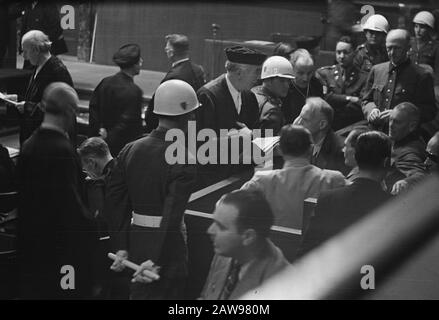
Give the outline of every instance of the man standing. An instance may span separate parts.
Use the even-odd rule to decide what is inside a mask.
[[[51,83],[46,89],[42,101],[45,111],[42,124],[24,144],[18,162],[19,185],[18,230],[18,247],[20,254],[20,297],[26,299],[85,298],[89,296],[91,255],[93,231],[85,217],[87,212],[82,200],[82,173],[80,161],[66,133],[75,121],[78,98],[75,90],[63,82]],[[63,279],[66,273],[70,274],[70,280]]]
[[[354,52],[353,42],[349,36],[342,36],[336,45],[336,55],[337,65],[329,66],[318,69],[316,73],[323,85],[323,92],[325,96],[325,100],[334,108],[334,120],[332,126],[332,130],[338,130],[361,120],[364,118],[361,108],[361,103],[360,94],[366,82],[367,77],[367,73],[361,70],[353,64]]]
[[[195,92],[189,84],[180,80],[169,80],[160,85],[156,92],[155,114],[159,115],[159,126],[148,135],[127,145],[120,153],[117,159],[117,164],[113,171],[108,185],[104,208],[104,216],[109,219],[111,239],[118,258],[111,267],[116,271],[122,271],[124,266],[121,262],[125,257],[142,267],[133,275],[130,299],[182,299],[187,275],[187,251],[183,221],[183,217],[187,202],[195,184],[196,167],[185,164],[175,164],[168,157],[167,151],[172,142],[166,140],[167,133],[172,129],[183,132],[187,131],[188,122],[199,105]]]
[[[162,83],[168,80],[175,79],[183,80],[191,85],[195,91],[205,84],[205,75],[202,66],[196,64],[191,61],[189,57],[189,41],[187,36],[179,34],[170,34],[165,37],[166,43],[165,50],[168,60],[171,62],[172,66],[161,82]],[[158,126],[158,117],[153,113],[154,107],[154,95],[149,104],[145,115],[146,127],[147,132],[150,132]]]
[[[134,83],[134,77],[139,74],[143,61],[141,57],[140,47],[136,44],[128,44],[121,47],[113,56],[113,61],[120,67],[120,71],[114,75],[103,79],[98,85],[94,91],[90,101],[89,136],[95,136],[100,135],[107,143],[113,156],[117,156],[119,152],[127,143],[132,141],[142,134],[142,121],[141,116],[143,91]]]
[[[283,103],[282,110],[287,124],[288,123],[292,123],[299,115],[308,97],[323,97],[323,90],[322,85],[318,79],[314,75],[315,72],[314,61],[312,57],[308,51],[304,49],[298,49],[292,53],[290,61],[292,65],[294,78],[291,83],[289,91]]]
[[[387,20],[383,15],[376,14],[369,17],[364,25],[363,29],[366,37],[366,42],[358,46],[355,52],[354,65],[361,70],[367,73],[371,70],[372,66],[388,61],[388,57],[385,48],[385,39],[389,29],[389,24]]]
[[[227,60],[225,65],[226,73],[211,81],[199,89],[197,93],[201,105],[196,114],[197,126],[197,130],[208,128],[212,129],[219,134],[220,129],[226,129],[251,130],[257,125],[259,112],[258,104],[254,95],[250,90],[256,83],[261,71],[261,66],[266,57],[265,55],[250,49],[239,46],[225,49]]]
[[[287,267],[288,263],[280,249],[269,240],[270,229],[273,223],[273,215],[269,205],[260,193],[242,190],[237,190],[225,195],[217,202],[213,216],[213,222],[208,231],[213,243],[215,253],[205,285],[201,295],[201,299],[210,300],[232,300],[237,299],[242,295],[255,289],[270,277]],[[257,298],[257,292],[254,293]]]
[[[20,146],[33,132],[42,122],[44,111],[40,103],[45,89],[51,82],[63,82],[73,87],[73,82],[70,73],[61,61],[50,53],[51,45],[48,36],[38,30],[31,30],[25,34],[22,38],[23,56],[30,61],[31,65],[35,67],[29,83],[24,97],[24,101],[18,103],[14,116],[21,120],[19,141],[20,139]],[[76,140],[74,125],[77,119],[68,131],[72,141]]]
[[[273,129],[273,134],[277,136],[282,126],[286,123],[282,111],[282,98],[286,97],[290,84],[291,79],[293,79],[293,70],[289,61],[285,58],[278,56],[274,56],[268,58],[264,63],[262,67],[261,79],[263,83],[259,86],[253,88],[252,91],[256,96],[259,106],[259,127],[262,129]]]
[[[409,34],[406,30],[400,29],[396,29],[390,31],[386,39],[386,47],[390,61],[372,67],[363,94],[362,108],[366,119],[375,127],[381,130],[386,130],[391,109],[402,102],[410,102],[414,104],[419,108],[421,124],[433,119],[436,113],[434,90],[433,89],[433,79],[431,75],[408,59],[407,54],[409,48],[410,38]]]
[[[302,125],[310,131],[314,142],[311,161],[312,164],[322,169],[327,169],[340,171],[344,174],[348,174],[348,169],[344,163],[344,158],[342,150],[343,146],[343,141],[331,128],[334,113],[332,107],[325,101],[322,98],[315,97],[306,99],[306,103],[298,117],[294,121],[294,125]]]
[[[381,183],[387,172],[387,165],[390,155],[391,143],[388,137],[384,133],[374,131],[364,133],[359,136],[355,148],[355,159],[358,165],[359,171],[353,183],[344,187],[327,191],[322,193],[318,200],[314,216],[311,220],[309,228],[298,251],[298,256],[302,256],[332,237],[341,232],[359,220],[389,199],[391,196],[384,192],[381,186]]]

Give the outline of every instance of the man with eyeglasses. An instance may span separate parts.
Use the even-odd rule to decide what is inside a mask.
[[[136,44],[128,44],[121,47],[113,56],[113,61],[120,67],[120,71],[114,75],[103,79],[94,90],[89,107],[90,116],[89,121],[89,136],[101,136],[107,143],[113,156],[117,156],[119,152],[127,143],[132,141],[142,134],[142,121],[141,116],[143,91],[133,82],[133,77],[139,74],[143,61],[141,57],[140,47]]]
[[[426,148],[426,153],[427,157],[424,163],[426,167],[429,172],[432,172],[438,169],[439,157],[439,132],[436,132],[436,133],[429,141]]]

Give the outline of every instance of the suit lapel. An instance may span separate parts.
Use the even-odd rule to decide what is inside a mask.
[[[228,108],[227,112],[230,112],[234,114],[236,120],[237,119],[239,118],[239,114],[237,112],[234,101],[229,90],[225,76],[224,74],[222,81],[221,79],[221,81],[225,94],[225,99],[227,103],[224,104],[224,108]],[[242,106],[243,102],[241,100],[241,108]],[[242,94],[241,97],[242,99]]]

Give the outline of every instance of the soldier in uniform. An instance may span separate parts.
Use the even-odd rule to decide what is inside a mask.
[[[363,92],[362,106],[365,118],[375,127],[385,131],[386,133],[390,110],[395,106],[402,102],[411,102],[419,108],[421,115],[420,123],[424,123],[433,119],[436,113],[435,100],[433,86],[433,79],[431,75],[423,69],[410,61],[407,56],[407,51],[409,50],[410,38],[408,31],[401,29],[396,29],[389,32],[386,41],[386,46],[390,61],[374,66],[370,71],[366,85]]]
[[[366,42],[357,47],[354,60],[354,64],[363,71],[369,72],[374,65],[388,61],[387,53],[384,46],[386,35],[389,29],[389,24],[386,18],[381,15],[377,14],[369,17],[364,25],[363,29],[366,37]]]
[[[287,95],[291,79],[293,79],[292,73],[293,73],[292,67],[289,61],[285,58],[278,56],[272,56],[265,61],[263,65],[261,75],[262,85],[254,87],[252,90],[255,94],[259,105],[259,127],[262,129],[273,129],[273,134],[277,135],[282,127],[286,123],[281,109],[282,105],[282,99]]]
[[[321,81],[323,85],[323,92],[325,96],[325,100],[334,108],[334,118],[332,126],[333,130],[337,130],[364,119],[361,109],[360,93],[365,84],[367,77],[367,73],[361,70],[353,64],[354,53],[354,47],[351,38],[347,36],[342,36],[336,45],[336,57],[337,65],[323,67],[317,70],[317,76]]]
[[[124,267],[122,260],[127,258],[142,267],[133,275],[130,295],[130,299],[182,299],[188,272],[187,261],[187,249],[184,228],[183,217],[187,202],[195,184],[196,167],[185,164],[169,164],[173,159],[168,159],[166,151],[172,142],[164,140],[168,130],[177,129],[187,131],[189,121],[193,116],[193,112],[199,105],[195,92],[189,84],[181,80],[173,79],[160,85],[155,94],[155,114],[159,115],[159,126],[148,135],[129,144],[120,152],[109,182],[104,207],[104,216],[108,218],[113,249],[116,251],[117,258],[111,268],[116,271],[122,271]]]
[[[439,42],[433,39],[435,20],[434,15],[427,11],[421,11],[413,18],[415,36],[411,41],[411,47],[408,53],[411,60],[428,71],[433,73],[434,77],[434,88],[437,105],[439,101]],[[423,125],[423,129],[428,132],[431,137],[439,128],[439,112],[435,119]]]

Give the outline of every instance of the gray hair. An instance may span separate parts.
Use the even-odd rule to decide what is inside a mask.
[[[225,64],[225,68],[227,72],[234,73],[235,73],[241,70],[242,71],[244,72],[247,71],[249,65],[237,63],[227,60]]]
[[[334,116],[334,111],[333,109],[326,101],[319,97],[311,97],[306,100],[306,104],[310,105],[312,108],[313,112],[320,112],[327,121],[328,123],[328,127],[329,129],[332,125],[333,120]]]
[[[22,45],[26,42],[30,43],[32,47],[38,48],[40,52],[41,52],[45,53],[50,51],[51,46],[52,42],[50,41],[48,36],[41,31],[39,30],[31,30],[26,33],[22,38]]]
[[[290,63],[291,63],[293,67],[295,67],[298,60],[301,59],[310,64],[314,64],[314,61],[311,55],[306,49],[301,48],[296,50],[291,54]]]

